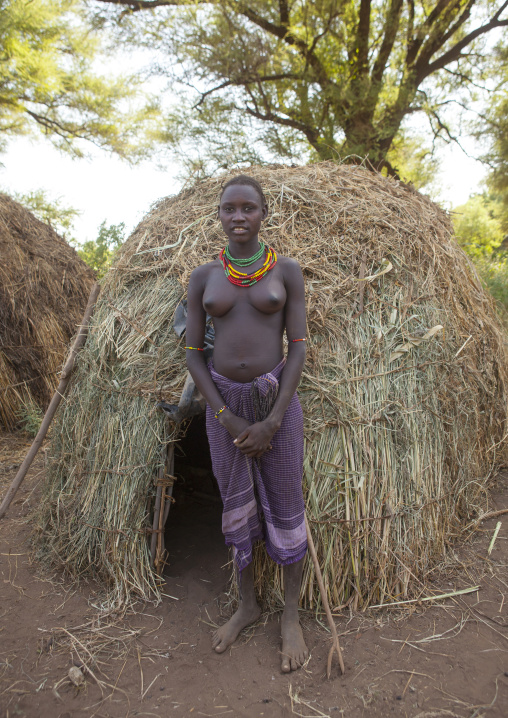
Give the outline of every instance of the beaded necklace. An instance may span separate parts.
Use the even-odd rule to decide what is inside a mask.
[[[254,263],[262,257],[264,253],[265,249],[265,245],[262,243],[260,243],[260,249],[252,257],[246,258],[236,258],[231,255],[228,246],[225,247],[224,252],[227,259],[242,267],[249,266]]]
[[[222,263],[227,278],[233,285],[244,287],[248,287],[258,282],[274,267],[277,262],[277,256],[273,248],[266,246],[266,257],[262,267],[251,274],[240,272],[233,267],[226,257],[226,247],[220,253],[219,258]],[[236,262],[237,259],[232,260]]]

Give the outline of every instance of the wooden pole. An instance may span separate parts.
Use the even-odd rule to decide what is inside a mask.
[[[338,657],[341,673],[345,674],[345,669],[335,624],[333,618],[329,605],[325,588],[313,540],[307,518],[305,515],[305,523],[309,550],[311,554],[323,604],[326,614],[328,622],[332,635],[332,645],[328,654],[327,669],[327,677],[329,680],[331,673],[331,668],[333,653],[336,652]]]
[[[100,289],[99,283],[95,283],[92,288],[78,334],[73,344],[63,369],[58,387],[43,418],[41,425],[37,434],[4,499],[0,507],[0,519],[4,517],[18,489],[25,477],[46,435],[57,408],[61,400],[69,381],[77,354],[84,344],[88,333],[88,326]]]

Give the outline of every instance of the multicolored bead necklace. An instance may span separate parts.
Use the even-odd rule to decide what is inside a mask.
[[[260,249],[252,257],[246,258],[236,258],[231,255],[227,245],[224,249],[224,253],[227,259],[242,267],[249,266],[254,263],[262,257],[264,253],[265,249],[265,245],[262,243],[260,243]]]
[[[277,262],[277,256],[275,250],[268,246],[263,246],[263,250],[266,250],[266,258],[261,268],[251,274],[243,273],[235,269],[227,258],[226,252],[227,246],[220,253],[219,258],[222,263],[227,278],[233,285],[244,287],[248,287],[258,282],[274,267]],[[235,263],[238,261],[234,258],[232,258]]]

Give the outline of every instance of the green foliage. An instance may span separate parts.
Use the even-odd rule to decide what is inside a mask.
[[[125,225],[123,222],[116,225],[107,225],[104,220],[100,226],[98,235],[96,240],[89,240],[77,249],[78,254],[82,260],[96,272],[98,278],[102,277],[107,271],[111,263],[115,251],[123,242],[125,238]]]
[[[501,220],[502,205],[499,201],[486,194],[473,195],[465,204],[454,209],[453,216],[453,221],[456,237],[459,243],[472,258],[481,258],[490,259],[503,242],[503,232]]]
[[[274,0],[196,2],[191,0],[100,0],[104,17],[116,23],[119,40],[157,52],[153,73],[166,77],[173,93],[179,91],[179,104],[166,118],[166,142],[205,174],[221,166],[246,163],[254,155],[262,159],[287,158],[302,160],[350,158],[357,161],[367,157],[377,167],[393,171],[388,154],[407,117],[419,112],[428,116],[434,137],[452,135],[443,118],[449,103],[463,101],[460,90],[473,87],[483,75],[489,54],[484,40],[488,33],[507,24],[506,8],[486,0],[427,0],[417,3],[394,0],[351,0],[347,3]]]
[[[506,326],[508,326],[508,257],[506,254],[500,257],[476,257],[475,264],[482,280],[494,298],[501,318]]]
[[[437,192],[437,178],[439,171],[439,160],[434,154],[432,148],[427,145],[424,139],[420,137],[401,130],[394,140],[387,154],[387,160],[400,178],[406,182],[411,182],[417,190],[428,192],[432,194]]]
[[[452,217],[456,235],[458,241],[473,261],[483,282],[494,298],[500,315],[504,323],[508,326],[508,256],[503,247],[504,236],[502,219],[503,205],[499,198],[485,193],[472,196],[464,205],[454,209]]]
[[[497,195],[501,204],[500,215],[504,233],[508,236],[508,45],[500,45],[493,54],[493,63],[498,86],[493,94],[480,123],[477,128],[477,136],[483,140],[487,140],[490,146],[485,158],[491,168],[486,182],[490,190]]]
[[[35,437],[39,430],[43,417],[43,412],[39,406],[31,399],[30,399],[23,402],[23,403],[18,414],[20,428],[32,437]]]
[[[144,98],[140,92],[141,78],[125,77],[110,78],[96,72],[106,48],[102,47],[100,34],[91,24],[86,14],[86,7],[81,0],[0,0],[0,150],[5,147],[9,136],[41,132],[59,148],[77,156],[84,156],[81,140],[89,140],[99,146],[131,159],[146,155],[149,147],[156,138],[159,115],[157,102]]]
[[[79,210],[63,204],[61,198],[53,199],[49,198],[45,190],[40,189],[26,193],[12,193],[14,199],[29,209],[37,218],[53,227],[57,233],[63,236],[71,243],[74,241],[73,235],[74,231],[74,222],[80,214]]]

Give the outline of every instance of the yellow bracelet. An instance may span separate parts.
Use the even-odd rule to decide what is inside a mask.
[[[229,408],[225,405],[215,413],[215,418],[218,419],[220,414],[226,409]]]

